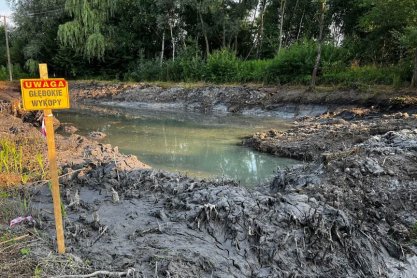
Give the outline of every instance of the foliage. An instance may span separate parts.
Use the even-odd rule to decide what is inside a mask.
[[[350,85],[354,84],[387,85],[393,85],[397,86],[399,82],[400,84],[405,78],[404,71],[399,67],[395,66],[387,67],[378,67],[374,65],[367,66],[347,68],[342,68],[338,70],[334,69],[333,71],[327,72],[324,73],[321,79],[321,83],[328,84],[341,84]]]
[[[309,24],[320,19],[320,7],[317,0],[224,1],[200,0],[122,0],[112,1],[82,0],[34,0],[22,1],[12,0],[11,3],[15,10],[15,27],[10,29],[11,60],[33,76],[39,62],[48,62],[51,74],[74,78],[84,78],[175,81],[240,82],[265,82],[274,84],[295,83],[308,83],[317,53],[317,41],[320,31],[318,24]],[[384,1],[368,0],[328,0],[323,21],[323,55],[318,74],[318,82],[337,82],[348,83],[359,77],[361,82],[402,84],[411,80],[413,74],[409,67],[417,68],[417,62],[413,65],[408,62],[417,56],[417,2],[413,0]],[[6,65],[5,54],[0,59],[0,78],[6,79],[2,66]],[[388,68],[402,72],[385,75]],[[350,64],[357,64],[360,69],[351,69]],[[397,69],[406,62],[407,70]],[[282,37],[282,52],[277,54]],[[0,44],[0,53],[5,53],[4,46]],[[4,29],[0,28],[0,36],[4,36]],[[280,32],[280,22],[282,22],[282,36]],[[365,78],[359,73],[371,75]]]
[[[11,186],[32,181],[39,180],[46,178],[45,166],[44,166],[42,154],[38,153],[37,150],[42,148],[33,148],[41,144],[37,139],[23,138],[0,138],[0,186]]]
[[[80,53],[81,53],[89,60],[94,58],[103,59],[106,48],[109,48],[110,44],[102,33],[107,33],[105,22],[114,14],[116,7],[116,1],[77,0],[66,0],[65,5],[65,11],[74,19],[59,26],[58,33],[58,37],[63,46],[68,46]]]
[[[12,70],[12,74],[14,79],[26,78],[29,76],[28,73],[24,72],[20,65],[18,64],[14,64]],[[0,80],[9,80],[9,71],[7,67],[5,66],[1,66],[0,64]]]
[[[295,44],[288,48],[283,50],[273,59],[271,64],[267,68],[265,73],[267,82],[270,83],[308,83],[315,61],[316,56],[315,43],[312,41],[303,41],[303,42]],[[320,71],[323,71],[327,68],[332,67],[337,64],[341,65],[345,64],[344,49],[339,47],[335,47],[331,45],[324,45],[322,51],[322,55]]]
[[[270,66],[272,64],[272,60],[250,60],[246,61],[240,61],[238,68],[238,74],[236,82],[267,82],[267,70]]]
[[[222,49],[224,50],[216,51],[208,56],[206,64],[204,75],[204,80],[212,82],[221,83],[233,82],[237,80],[236,79],[238,68],[238,61],[236,57],[235,53],[234,53],[227,49]]]
[[[272,84],[309,84],[310,76],[316,53],[314,41],[304,41],[283,50],[272,59],[266,60],[251,60],[245,61],[237,58],[233,52],[226,49],[212,53],[206,61],[197,53],[191,54],[187,52],[174,61],[170,60],[165,62],[161,66],[159,60],[142,60],[131,69],[125,79],[136,81],[203,81],[217,83],[253,82]],[[319,84],[342,84],[347,85],[364,84],[375,85],[379,84],[400,86],[410,81],[412,66],[411,62],[405,61],[398,65],[379,67],[374,65],[356,66],[350,66],[349,62],[351,58],[347,49],[330,45],[323,45],[322,62],[320,67]]]

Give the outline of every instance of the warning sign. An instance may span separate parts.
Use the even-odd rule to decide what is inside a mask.
[[[69,96],[68,89],[68,83],[65,79],[58,78],[54,79],[21,79],[21,85],[23,105],[24,109],[29,111],[30,110],[57,109],[66,109],[70,108]]]

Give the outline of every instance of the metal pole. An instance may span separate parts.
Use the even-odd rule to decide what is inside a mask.
[[[13,80],[12,73],[12,67],[10,53],[9,49],[8,34],[7,27],[6,16],[3,16],[4,20],[5,40],[6,38],[6,47],[8,62],[8,66],[10,82],[11,81]]]

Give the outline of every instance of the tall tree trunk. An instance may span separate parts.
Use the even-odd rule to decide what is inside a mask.
[[[414,68],[413,75],[411,83],[412,88],[413,87],[417,87],[417,47],[415,51],[414,64]]]
[[[225,48],[226,46],[226,16],[224,4],[224,0],[222,2],[223,17],[222,20],[222,27],[223,31],[222,36],[222,47]]]
[[[171,21],[169,21],[170,32],[172,45],[172,60],[175,61],[175,40],[173,34],[173,25]]]
[[[321,60],[322,48],[323,35],[326,6],[326,0],[322,0],[321,5],[321,13],[319,23],[319,35],[317,45],[317,55],[316,60],[312,74],[310,89],[314,90],[316,85],[317,77],[317,75]]]
[[[208,57],[210,52],[208,36],[207,37],[207,33],[201,12],[199,12],[199,16],[202,27],[203,35],[205,40],[206,48],[206,56]]]
[[[280,17],[279,34],[279,44],[278,53],[280,53],[282,47],[283,33],[283,28],[285,12],[286,0],[281,0],[280,11]]]
[[[302,27],[303,21],[305,14],[305,7],[303,10],[302,16],[300,20],[299,26],[297,34],[296,41],[298,41],[301,33],[301,29]]]
[[[165,43],[165,30],[163,31],[162,42],[161,50],[160,59],[160,66],[162,67],[164,55]]]
[[[255,37],[251,47],[247,55],[246,56],[245,60],[247,60],[251,54],[254,47],[254,46],[258,44],[259,36],[259,32],[256,32],[256,37]],[[253,30],[255,24],[257,12],[258,10],[258,6],[260,6],[262,0],[258,0],[254,13],[252,21],[250,30]]]
[[[222,42],[222,47],[225,48],[226,46],[226,30],[225,23],[225,19],[223,19],[223,24],[222,29],[223,27]]]
[[[256,57],[259,58],[259,53],[262,48],[263,41],[264,27],[264,14],[267,2],[267,0],[263,0],[261,9],[260,14],[261,21],[260,26],[258,30],[257,48],[256,51]]]

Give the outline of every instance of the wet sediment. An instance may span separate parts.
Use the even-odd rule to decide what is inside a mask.
[[[260,150],[279,155],[304,159],[305,163],[291,168],[279,170],[271,183],[251,190],[238,186],[234,181],[216,180],[199,180],[171,173],[141,168],[127,157],[113,155],[114,147],[97,144],[73,153],[78,157],[62,161],[61,193],[66,207],[65,229],[68,251],[90,262],[94,269],[118,270],[134,269],[135,277],[297,277],[413,277],[417,271],[416,245],[417,233],[416,177],[417,173],[417,142],[416,117],[403,113],[384,116],[377,111],[346,110],[317,117],[299,119],[293,129],[286,132],[271,131],[254,135],[245,142]],[[42,187],[31,201],[36,210],[40,228],[54,237],[53,215],[47,212],[52,209],[48,187]],[[72,135],[73,144],[82,144],[83,137]],[[68,145],[68,152],[75,148]]]
[[[72,173],[61,180],[63,194],[67,208],[66,235],[69,251],[92,262],[93,267],[117,270],[134,268],[138,277],[148,277],[153,275],[191,277],[280,277],[309,276],[333,277],[412,277],[416,271],[415,242],[416,204],[415,200],[417,168],[415,162],[417,147],[417,130],[403,130],[374,136],[357,145],[349,156],[337,157],[324,163],[312,163],[280,171],[272,183],[250,191],[237,185],[232,181],[211,181],[197,180],[170,173],[153,170],[122,170],[116,161],[89,163],[87,168],[79,172],[72,166],[64,166],[64,172]],[[50,206],[48,189],[44,188],[33,200],[33,204],[40,212],[41,227],[53,235],[52,216],[46,212]]]

